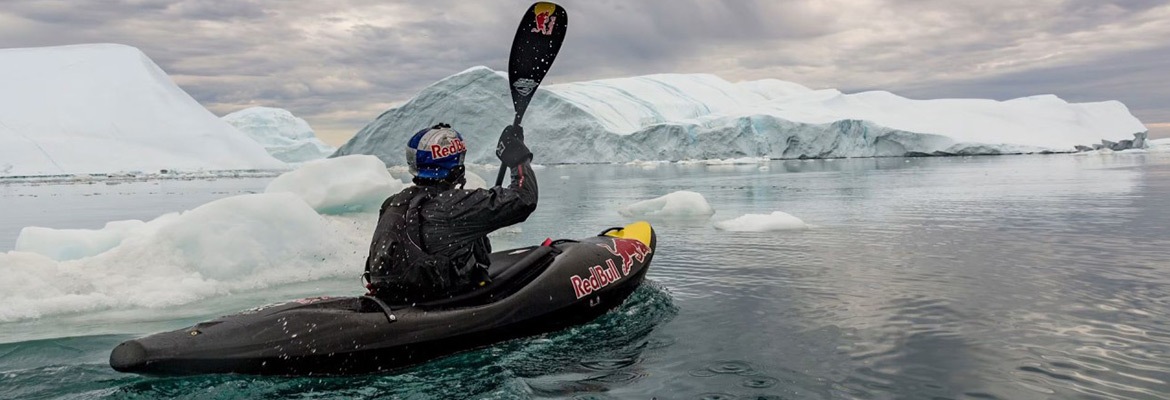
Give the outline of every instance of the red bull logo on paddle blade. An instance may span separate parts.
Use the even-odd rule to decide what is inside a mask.
[[[554,14],[556,10],[556,5],[551,3],[542,3],[544,2],[534,5],[533,10],[535,17],[535,27],[531,32],[540,33],[547,36],[552,34],[556,21]]]

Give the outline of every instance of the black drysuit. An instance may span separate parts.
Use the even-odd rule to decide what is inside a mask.
[[[445,298],[469,291],[487,279],[486,270],[491,249],[487,234],[495,230],[524,221],[536,208],[538,195],[536,178],[529,161],[511,168],[512,183],[505,188],[467,190],[448,185],[419,185],[410,187],[388,198],[382,205],[366,265],[366,278],[373,294],[396,303],[410,303]]]

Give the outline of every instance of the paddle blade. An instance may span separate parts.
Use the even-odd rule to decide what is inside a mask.
[[[550,68],[558,53],[566,34],[568,22],[567,12],[563,7],[549,2],[539,2],[532,5],[523,16],[512,45],[509,62],[509,82],[516,115],[513,125],[519,125],[533,95]]]

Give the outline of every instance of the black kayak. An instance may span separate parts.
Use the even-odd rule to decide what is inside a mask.
[[[258,307],[175,331],[155,334],[121,343],[111,352],[110,365],[120,372],[172,375],[181,374],[230,373],[294,375],[321,374],[334,375],[385,371],[421,363],[432,359],[510,339],[539,334],[590,321],[622,303],[641,284],[653,256],[657,238],[649,223],[640,222],[580,240],[558,240],[543,245],[492,253],[489,284],[458,297],[420,304],[389,304],[376,297],[317,297]]]

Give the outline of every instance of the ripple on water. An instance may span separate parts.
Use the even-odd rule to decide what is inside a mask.
[[[774,378],[764,376],[755,377],[746,379],[741,383],[742,386],[750,388],[755,388],[759,389],[764,388],[769,388],[777,384],[778,380]]]
[[[696,399],[703,400],[733,400],[737,399],[737,396],[728,393],[713,392],[709,393],[700,394]]]
[[[572,400],[616,400],[617,398],[609,395],[597,393],[588,393],[584,394],[579,394],[572,396]]]
[[[689,376],[700,377],[711,377],[717,374],[706,368],[702,368],[700,369],[695,369],[688,372]]]
[[[626,384],[634,382],[648,375],[644,372],[617,371],[608,374],[591,377],[585,380],[590,381],[609,383],[613,383]]]
[[[665,348],[673,345],[677,343],[677,339],[673,337],[667,336],[663,336],[661,337],[654,337],[647,340],[645,344],[645,348],[649,350],[655,350]]]
[[[580,362],[581,366],[590,370],[599,371],[606,371],[622,369],[636,364],[640,361],[640,357],[634,357],[603,359],[599,359],[585,360]]]
[[[711,372],[719,374],[744,374],[753,371],[753,367],[748,362],[735,360],[731,360],[729,361],[721,361],[710,365],[706,368]]]

